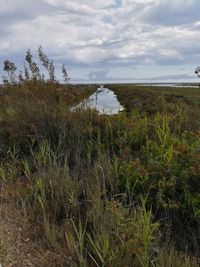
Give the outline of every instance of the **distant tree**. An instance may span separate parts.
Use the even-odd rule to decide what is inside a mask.
[[[198,66],[197,68],[196,66],[195,73],[197,76],[198,77],[200,78],[200,66]],[[200,83],[199,86],[200,88]]]
[[[45,68],[48,73],[49,77],[49,80],[52,82],[56,82],[55,69],[55,67],[53,63],[53,60],[49,60],[49,59],[45,53],[43,51],[41,46],[39,46],[38,51],[39,58],[42,63],[42,64]]]
[[[36,62],[33,61],[33,57],[31,52],[29,48],[26,52],[26,56],[25,59],[28,65],[30,72],[32,81],[33,80],[41,80],[41,76],[39,68]]]
[[[39,67],[37,63],[33,60],[33,56],[30,49],[27,50],[26,53],[24,65],[24,70],[22,71],[20,70],[17,75],[16,71],[17,69],[16,64],[8,60],[4,61],[4,66],[3,70],[7,73],[7,77],[3,75],[3,80],[4,84],[17,84],[22,83],[25,81],[32,81],[45,82],[54,84],[58,84],[59,83],[56,78],[55,71],[55,67],[52,59],[51,61],[43,51],[41,46],[39,46],[38,51],[39,62],[45,69],[47,73],[48,77],[45,77],[45,74],[41,72]],[[62,69],[63,80],[67,83],[70,79],[68,73],[64,64],[63,63],[61,71]]]
[[[62,67],[63,80],[67,83],[70,79],[67,71],[66,68],[65,64],[63,64]]]
[[[7,72],[9,79],[5,77],[3,77],[4,83],[9,83],[7,82],[11,81],[9,82],[13,84],[16,83],[16,78],[17,78],[15,74],[15,72],[17,68],[15,65],[16,64],[8,60],[7,60],[5,61],[4,62],[4,66],[3,70],[6,72]]]

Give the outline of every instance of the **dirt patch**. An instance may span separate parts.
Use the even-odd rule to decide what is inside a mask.
[[[23,226],[26,222],[22,215],[13,207],[13,203],[8,200],[9,196],[6,196],[5,191],[1,189],[0,196],[0,239],[0,266],[5,267],[13,267],[18,266],[22,267],[35,266],[42,266],[39,258],[37,255],[38,243],[32,241],[28,236],[24,234]]]

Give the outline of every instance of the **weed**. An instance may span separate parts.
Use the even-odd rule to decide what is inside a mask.
[[[17,74],[16,66],[11,62],[5,62],[4,68],[7,73],[6,84],[1,88],[6,95],[0,108],[0,160],[0,179],[9,189],[12,201],[27,219],[27,228],[31,237],[55,255],[56,266],[95,266],[108,267],[134,266],[138,267],[169,266],[198,266],[199,249],[199,179],[200,165],[199,110],[198,106],[191,107],[191,102],[185,98],[181,98],[153,88],[125,85],[110,85],[126,109],[125,113],[112,116],[100,115],[93,110],[79,110],[71,112],[71,107],[94,92],[96,87],[64,85],[58,83],[53,63],[39,47],[38,53],[40,62],[45,69],[48,76],[47,78],[39,68],[39,64],[33,59],[31,51],[27,50],[24,71]],[[64,65],[62,69],[65,81],[69,78]]]

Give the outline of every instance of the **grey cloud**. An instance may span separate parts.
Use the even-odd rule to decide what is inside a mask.
[[[59,11],[59,9],[54,8],[40,0],[38,0],[36,5],[36,1],[32,0],[26,1],[22,0],[18,0],[15,4],[9,5],[9,0],[7,5],[5,4],[4,8],[0,6],[0,11],[1,17],[0,15],[1,22],[4,22],[5,26],[7,22],[13,23],[14,21],[25,20],[23,21],[30,20],[31,20],[41,15],[42,14],[52,14]],[[7,1],[3,0],[1,0],[5,2]]]
[[[119,77],[115,76],[97,77],[91,77],[91,79],[89,79],[89,81],[86,79],[72,79],[72,82],[80,82],[85,83],[89,82],[91,83],[100,82],[100,81],[104,83],[113,83],[122,82],[120,83],[128,82],[126,83],[132,82],[136,83],[147,82],[145,83],[153,82],[157,83],[170,82],[188,81],[192,82],[197,81],[196,77],[192,75],[182,74],[176,74],[172,75],[166,75],[150,77],[145,77],[145,76],[141,78],[129,77]]]
[[[200,41],[199,28],[199,24],[195,22],[200,19],[200,1],[190,0],[185,1],[185,5],[177,5],[183,1],[179,0],[175,1],[169,0],[145,0],[147,1],[131,0],[116,1],[110,0],[97,0],[92,2],[89,0],[76,0],[72,1],[66,0],[31,0],[27,1],[23,0],[18,0],[14,3],[8,0],[1,0],[5,5],[0,4],[0,39],[1,57],[9,55],[19,54],[23,52],[28,48],[36,49],[41,44],[43,45],[48,54],[56,60],[61,61],[65,61],[72,65],[82,66],[87,65],[94,65],[96,69],[101,69],[100,65],[104,62],[110,67],[155,63],[162,65],[165,64],[175,64],[196,63],[200,58],[200,52],[199,45]],[[103,74],[96,72],[90,75],[99,77]]]
[[[182,25],[194,22],[200,20],[200,1],[196,0],[189,0],[185,1],[179,0],[173,1],[175,0],[160,0],[159,3],[152,6],[145,15],[147,21],[149,21],[152,23],[163,25]]]
[[[191,79],[195,79],[196,77],[191,75],[183,74],[175,74],[173,75],[168,75],[158,76],[147,78],[142,78],[142,80],[152,80],[156,81],[159,80],[157,81],[161,80],[159,81],[164,80],[178,80]]]
[[[89,72],[87,76],[88,76],[89,80],[93,80],[106,79],[109,72],[109,69],[105,69],[107,70],[101,70]]]

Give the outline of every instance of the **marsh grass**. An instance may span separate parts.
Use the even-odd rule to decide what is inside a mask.
[[[1,231],[0,233],[0,264],[4,261],[8,254],[8,246],[7,241],[3,233]]]
[[[42,261],[57,266],[94,266],[109,267],[134,266],[138,267],[163,266],[197,266],[200,251],[198,246],[199,240],[199,165],[200,161],[199,152],[200,144],[198,108],[194,106],[192,111],[188,101],[170,95],[166,97],[150,90],[112,87],[121,102],[126,108],[125,113],[112,116],[100,115],[94,110],[79,110],[71,112],[70,107],[94,91],[96,87],[61,85],[55,82],[53,72],[47,81],[43,79],[41,72],[35,72],[19,83],[9,82],[2,88],[6,95],[1,105],[0,152],[1,163],[0,174],[1,182],[7,186],[16,208],[20,209],[27,222],[25,229],[29,234],[31,239],[38,241],[44,250],[51,251],[51,257]]]

